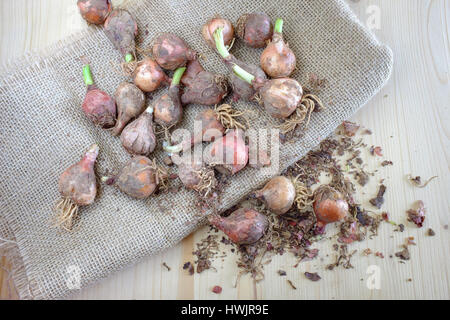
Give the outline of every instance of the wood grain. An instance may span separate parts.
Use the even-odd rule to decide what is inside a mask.
[[[390,82],[376,97],[354,116],[353,120],[373,130],[374,134],[365,138],[367,145],[382,145],[384,158],[394,161],[394,166],[381,169],[380,159],[364,155],[370,169],[380,169],[360,199],[365,203],[375,191],[379,179],[385,178],[388,188],[385,208],[393,220],[408,225],[404,233],[393,232],[388,224],[382,226],[379,237],[354,246],[360,249],[369,248],[383,252],[386,258],[364,257],[358,253],[354,261],[355,269],[347,270],[324,271],[324,266],[333,259],[330,244],[324,241],[318,245],[323,259],[304,263],[297,268],[291,268],[296,261],[288,255],[275,258],[265,269],[266,279],[256,284],[247,276],[242,277],[235,289],[233,286],[237,269],[233,255],[215,262],[216,270],[190,276],[181,268],[184,262],[193,260],[192,253],[196,243],[207,234],[206,228],[200,230],[175,247],[114,275],[93,287],[74,293],[74,299],[323,299],[449,299],[449,267],[450,263],[449,231],[443,227],[449,224],[450,92],[449,76],[450,64],[450,4],[447,0],[424,1],[414,0],[380,1],[352,0],[349,4],[364,24],[370,17],[370,13],[378,9],[380,13],[380,28],[373,30],[379,39],[394,50],[395,66]],[[28,50],[40,49],[74,32],[88,27],[78,15],[75,0],[17,0],[13,1],[0,1],[0,62],[4,64]],[[418,229],[406,222],[405,212],[415,200],[424,200],[428,212],[425,229]],[[414,236],[418,246],[411,248],[412,260],[400,265],[397,259],[389,259],[388,255],[398,251],[406,236]],[[371,264],[380,267],[381,285],[380,290],[371,290],[365,285],[369,275],[365,272]],[[408,184],[405,175],[410,173],[424,177],[439,175],[427,188],[419,189]],[[9,296],[7,274],[0,268],[0,299],[17,298],[14,292]],[[315,284],[305,279],[303,271],[317,271],[323,278]],[[211,287],[221,285],[224,289],[221,295],[212,294]],[[424,234],[429,226],[435,230],[437,236],[429,237]],[[297,290],[293,290],[286,282],[286,278],[296,284]],[[287,277],[277,275],[279,268],[287,271]],[[3,257],[0,264],[4,268],[10,267]],[[163,261],[170,267],[170,272],[163,265]]]

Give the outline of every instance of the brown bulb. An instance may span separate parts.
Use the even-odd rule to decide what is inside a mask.
[[[168,93],[160,97],[154,105],[154,110],[155,122],[165,127],[170,127],[178,123],[182,118],[183,113],[183,109],[180,94],[180,84],[172,82],[169,88]]]
[[[99,89],[94,85],[89,85],[85,98],[82,105],[82,108],[86,116],[96,125],[98,125],[103,128],[110,128],[114,126],[116,121],[116,102],[105,92]]]
[[[348,204],[340,192],[331,187],[327,185],[323,185],[318,188],[314,193],[314,201],[313,208],[318,221],[322,223],[322,224],[326,224],[342,220],[348,214],[349,208]]]
[[[67,198],[73,201],[76,205],[83,206],[93,203],[97,192],[96,179],[94,171],[94,165],[98,155],[99,149],[98,145],[94,144],[88,150],[80,161],[66,169],[61,175],[59,179],[59,190],[63,198]]]
[[[135,155],[148,155],[153,152],[156,146],[156,137],[154,133],[153,125],[153,121],[152,108],[150,107],[136,119],[126,126],[122,133],[120,138],[123,146],[130,154]]]
[[[134,53],[135,49],[135,38],[138,32],[137,24],[136,22],[129,12],[123,9],[114,9],[110,14],[106,20],[104,24],[104,31],[106,35],[111,42],[124,56],[127,54]]]
[[[115,126],[112,131],[113,135],[119,135],[128,122],[135,118],[141,114],[145,107],[145,97],[142,91],[132,83],[124,82],[119,85],[114,95],[116,101],[118,117]]]
[[[242,130],[234,129],[228,132],[225,136],[218,139],[208,146],[205,150],[205,162],[211,165],[214,165],[217,170],[224,174],[233,175],[242,170],[247,165],[249,156],[249,150],[245,143]]]
[[[78,162],[66,169],[61,175],[58,183],[59,191],[62,197],[55,206],[56,216],[56,226],[60,227],[68,231],[72,230],[73,222],[74,218],[77,217],[79,206],[86,206],[94,202],[97,192],[97,182],[94,170],[94,166],[98,155],[99,149],[98,145],[94,143],[84,155],[82,159]]]
[[[145,92],[152,92],[156,90],[165,84],[170,84],[170,79],[159,66],[156,62],[149,58],[145,58],[143,61],[139,62],[133,74],[134,82],[138,88]]]
[[[212,73],[204,70],[198,61],[194,60],[189,62],[186,73],[181,80],[185,86],[183,94],[181,98],[183,104],[198,104],[212,106],[220,103],[227,94],[228,92],[228,84],[226,78],[222,75]]]
[[[287,118],[294,112],[301,101],[303,94],[302,86],[295,80],[290,78],[281,78],[279,79],[273,79],[265,82],[264,86],[261,88],[260,92],[266,112],[275,118]]]
[[[232,24],[229,20],[218,17],[210,20],[205,24],[203,25],[202,30],[202,35],[205,40],[208,44],[210,46],[215,49],[216,48],[215,41],[213,35],[216,29],[220,27],[223,28],[223,36],[225,45],[230,45],[234,37],[234,29]]]
[[[191,49],[189,47],[184,40],[177,36],[171,33],[163,33],[154,40],[152,50],[153,56],[158,64],[163,68],[169,70],[174,70],[180,67],[185,66],[188,61],[197,59],[197,53]]]
[[[78,7],[83,18],[89,23],[98,25],[103,24],[110,13],[112,9],[111,0],[78,0],[77,3]]]
[[[268,75],[273,78],[278,78],[289,77],[294,70],[296,66],[296,58],[294,53],[284,41],[282,35],[279,33],[274,33],[273,39],[271,43],[267,45],[267,46],[262,53],[260,59],[261,66],[264,71]]]
[[[151,160],[143,156],[136,156],[128,161],[124,167],[122,168],[120,173],[115,180],[117,186],[121,191],[134,198],[143,199],[148,197],[155,192],[158,185],[157,182],[155,169]]]
[[[253,13],[251,14],[245,14],[240,17],[237,23],[237,35],[249,46],[255,48],[261,48],[265,46],[267,41],[272,38],[273,31],[273,27],[271,19],[264,13]]]
[[[222,231],[235,243],[241,245],[252,244],[258,241],[264,234],[268,226],[268,219],[262,214],[253,209],[248,209],[242,208],[235,211],[227,217],[221,217],[216,215],[210,218],[210,223]]]

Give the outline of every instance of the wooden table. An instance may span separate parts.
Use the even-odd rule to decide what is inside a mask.
[[[359,251],[354,261],[355,268],[350,270],[324,271],[330,257],[323,256],[324,261],[317,260],[301,264],[297,269],[291,268],[295,261],[287,255],[276,259],[265,268],[266,279],[256,284],[248,277],[243,277],[235,289],[233,285],[236,268],[233,256],[215,263],[217,270],[189,276],[181,267],[185,261],[191,260],[195,243],[206,234],[206,230],[200,230],[175,247],[140,263],[74,295],[76,299],[250,299],[343,299],[347,298],[366,299],[449,299],[450,280],[449,275],[450,262],[449,231],[444,228],[449,222],[450,181],[449,177],[450,95],[449,75],[450,59],[450,2],[445,0],[428,1],[410,0],[351,0],[349,4],[362,21],[373,25],[379,12],[379,28],[373,30],[381,41],[386,43],[394,50],[395,66],[391,78],[386,87],[352,119],[373,130],[374,134],[365,138],[368,145],[382,145],[385,158],[394,161],[394,166],[380,169],[388,187],[385,208],[393,220],[408,225],[404,233],[394,232],[389,224],[382,225],[378,238],[354,246],[359,249],[370,248],[382,251],[387,258],[365,257]],[[72,33],[87,27],[79,17],[74,0],[0,0],[0,63],[21,55],[27,50],[42,48]],[[423,200],[427,208],[426,228],[419,229],[407,222],[405,212],[415,200]],[[389,259],[388,255],[397,251],[407,236],[414,236],[418,246],[411,248],[412,259],[405,264],[399,264],[397,259]],[[407,183],[405,176],[410,173],[424,177],[439,176],[425,188],[419,189]],[[380,274],[380,289],[369,289],[366,284],[374,264]],[[0,268],[0,298],[8,298],[7,274]],[[303,271],[318,271],[323,279],[316,283],[305,279]],[[280,268],[288,271],[287,277],[298,287],[294,290],[276,273]],[[380,160],[365,155],[370,168],[378,168]],[[219,296],[210,291],[214,285],[221,285],[224,291]],[[363,198],[373,195],[378,181],[374,181]],[[437,234],[433,237],[426,236],[427,227],[432,227]],[[319,246],[326,253],[330,244],[324,243]],[[1,265],[7,268],[8,262],[0,258]],[[163,261],[172,268],[170,272],[162,265]]]

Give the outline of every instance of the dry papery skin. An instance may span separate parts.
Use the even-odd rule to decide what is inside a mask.
[[[179,91],[179,86],[170,89],[168,94],[164,94],[158,99],[154,105],[155,118],[155,122],[164,127],[169,128],[173,126],[178,123],[182,119],[183,111],[182,105],[180,100]]]
[[[153,56],[158,64],[163,68],[169,70],[174,70],[178,68],[186,65],[188,61],[195,60],[197,59],[197,53],[191,49],[189,47],[185,41],[179,37],[171,33],[162,33],[152,41],[152,50]]]
[[[190,162],[183,161],[178,167],[178,176],[186,188],[194,190],[198,192],[202,197],[206,198],[211,195],[217,184],[217,181],[215,177],[215,173],[213,169],[205,167],[202,163],[194,160]]]
[[[280,79],[265,80],[261,81],[258,79],[255,80],[254,85],[259,91],[261,98],[260,103],[264,105],[265,109],[272,117],[284,120],[283,124],[279,126],[281,133],[286,134],[292,132],[301,124],[305,123],[305,126],[308,126],[312,112],[324,110],[324,106],[318,96],[311,94],[303,94],[303,88],[295,79],[289,78],[278,78]]]
[[[82,106],[83,111],[88,118],[96,125],[98,125],[103,128],[110,128],[114,126],[116,121],[116,111],[117,113],[116,102],[107,93],[97,88],[94,82],[91,71],[88,58],[84,56],[80,58],[84,65],[83,70],[83,76],[85,84],[87,87],[87,91]]]
[[[116,124],[112,131],[113,135],[119,135],[130,120],[134,119],[142,113],[145,107],[145,97],[142,91],[132,83],[124,82],[119,85],[114,95],[116,101],[118,112],[118,116]]]
[[[135,47],[135,38],[138,33],[138,29],[137,24],[134,19],[129,12],[123,9],[114,9],[110,14],[106,20],[104,25],[104,29],[105,33],[116,49],[120,51],[123,56],[131,53],[134,57]]]
[[[416,176],[414,177],[410,174],[406,176],[408,177],[407,178],[410,183],[416,187],[420,188],[424,188],[434,179],[439,177],[437,176],[433,176],[431,177],[422,184],[422,180],[420,176]]]
[[[423,225],[425,219],[425,215],[426,211],[423,201],[419,200],[414,203],[414,207],[411,209],[407,210],[408,221],[410,221],[417,225],[420,229]]]
[[[349,211],[349,207],[342,194],[333,188],[326,185],[324,185],[315,190],[314,197],[314,201],[313,208],[319,224],[326,224],[339,221],[344,219],[348,215]]]
[[[78,0],[77,3],[78,7],[83,18],[89,23],[99,25],[103,24],[110,13],[112,9],[112,5],[110,0]]]
[[[236,206],[223,213],[224,217],[240,208],[252,209],[266,216],[269,222],[267,230],[259,241],[249,245],[235,245],[232,238],[223,237],[213,226],[194,253],[197,258],[197,273],[212,267],[213,261],[223,249],[219,248],[219,234],[223,244],[231,246],[231,252],[238,254],[237,266],[238,270],[237,278],[248,272],[256,282],[264,279],[264,266],[270,263],[274,255],[282,255],[290,251],[298,262],[292,267],[296,268],[300,262],[312,260],[319,256],[319,249],[312,248],[313,244],[320,241],[324,244],[330,243],[335,253],[328,258],[322,256],[321,260],[331,260],[329,264],[325,261],[320,269],[326,271],[341,267],[345,269],[353,268],[352,259],[357,251],[348,249],[353,242],[361,242],[367,238],[371,239],[378,235],[378,229],[382,221],[393,228],[393,232],[403,232],[404,226],[388,220],[386,213],[376,213],[367,211],[355,201],[356,189],[351,179],[355,172],[364,171],[368,178],[372,177],[372,172],[367,172],[366,166],[359,155],[363,149],[369,149],[358,136],[350,137],[337,133],[337,135],[324,140],[317,149],[311,151],[304,157],[281,174],[293,182],[296,192],[295,204],[283,215],[274,214],[265,201],[255,198],[252,194],[245,198]],[[343,220],[335,222],[337,228],[327,227],[327,233],[331,233],[337,230],[337,234],[326,234],[326,230],[314,212],[314,199],[319,203],[328,199],[343,200],[348,206],[348,211]],[[324,186],[320,181],[325,175],[330,182]],[[383,253],[377,251],[377,256],[382,257]],[[313,279],[320,279],[318,274]],[[337,219],[331,217],[328,221]],[[342,219],[340,214],[337,218]]]
[[[56,225],[66,230],[71,231],[73,224],[73,219],[77,216],[79,206],[86,206],[94,202],[97,192],[97,184],[94,170],[94,166],[98,155],[99,149],[98,145],[94,144],[88,150],[80,161],[66,169],[60,176],[58,184],[60,193],[62,197],[55,207],[57,215],[56,218]]]
[[[289,78],[282,78],[280,79],[274,79],[264,82],[264,84],[259,91],[261,95],[266,112],[272,116],[272,117],[281,119],[289,117],[297,108],[303,96],[303,90],[301,85],[296,80]]]
[[[167,178],[167,172],[159,167],[154,160],[152,161],[148,158],[144,156],[135,156],[126,163],[117,176],[111,178],[105,177],[102,180],[108,184],[115,184],[121,191],[130,196],[137,199],[143,199],[147,198],[153,194],[159,185],[164,186]]]
[[[271,19],[264,13],[252,13],[242,15],[238,20],[236,26],[236,32],[239,38],[241,38],[244,42],[247,45],[254,48],[261,48],[265,46],[267,41],[271,39],[273,32],[273,27]]]
[[[285,134],[295,130],[301,124],[306,120],[306,125],[308,125],[312,112],[322,110],[324,107],[317,95],[309,94],[304,95],[303,88],[296,80],[291,78],[267,79],[263,71],[264,76],[260,77],[257,73],[251,73],[246,65],[234,57],[223,44],[223,30],[219,27],[214,34],[217,50],[220,55],[226,62],[233,72],[240,80],[245,82],[252,87],[253,92],[251,99],[256,99],[260,104],[264,105],[266,112],[275,118],[283,119],[284,123],[280,125],[281,133]],[[233,89],[235,89],[235,85],[232,80]],[[247,89],[246,95],[250,93]],[[259,97],[255,94],[259,93]]]
[[[156,146],[156,137],[154,132],[153,123],[153,110],[150,106],[146,111],[142,113],[139,117],[127,125],[123,131],[120,138],[123,146],[126,150],[128,152],[133,155],[144,155],[146,156],[153,152]]]
[[[222,75],[215,74],[204,70],[203,68],[197,60],[193,60],[188,63],[187,67],[187,71],[181,80],[185,86],[183,94],[181,98],[183,104],[198,104],[210,106],[219,104],[228,93],[228,86],[226,78]]]
[[[203,111],[202,111],[196,116],[195,121],[201,122],[202,130],[201,137],[193,136],[194,144],[202,141],[209,142],[213,141],[215,137],[224,135],[226,129],[223,125],[219,120],[216,111],[209,108]]]
[[[133,77],[135,85],[140,89],[145,92],[152,92],[158,89],[163,85],[170,84],[170,79],[159,66],[155,61],[148,57],[138,63],[135,70],[134,69]]]
[[[205,40],[210,47],[215,48],[215,43],[213,35],[214,31],[218,28],[222,26],[223,30],[224,41],[225,45],[230,46],[234,39],[234,28],[232,24],[229,20],[219,17],[214,17],[204,24],[202,28],[202,35]]]
[[[234,109],[229,104],[224,104],[219,106],[214,109],[207,108],[196,115],[195,120],[201,127],[201,132],[195,132],[188,138],[184,138],[184,140],[180,142],[176,137],[172,136],[172,144],[178,144],[179,148],[177,151],[187,151],[197,144],[203,142],[212,142],[221,137],[222,137],[227,129],[240,129],[245,130],[247,125],[244,125],[240,119],[245,113]],[[263,161],[262,166],[270,165],[270,159],[266,156],[262,155]]]

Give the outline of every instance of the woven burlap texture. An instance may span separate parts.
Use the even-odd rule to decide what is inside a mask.
[[[81,105],[86,91],[80,73],[82,56],[89,57],[95,80],[99,87],[112,94],[119,83],[128,79],[115,71],[122,58],[109,42],[101,28],[92,27],[86,31],[51,47],[44,52],[29,54],[0,73],[0,103],[1,107],[0,128],[0,239],[0,249],[11,259],[13,266],[11,273],[20,297],[26,299],[54,299],[68,296],[72,293],[67,284],[71,266],[77,266],[81,272],[81,286],[85,287],[143,258],[173,246],[196,229],[202,222],[194,204],[196,199],[192,192],[183,190],[175,194],[164,194],[144,200],[134,200],[112,187],[103,186],[94,204],[81,209],[74,233],[61,232],[51,227],[52,209],[59,196],[57,185],[58,177],[65,168],[77,161],[88,146],[95,142],[100,146],[97,173],[116,171],[130,158],[117,139],[106,130],[95,128],[82,112]],[[200,33],[202,23],[219,14],[235,22],[243,12],[265,11],[274,21],[278,16],[284,19],[284,35],[297,57],[297,68],[293,76],[303,84],[308,84],[308,74],[313,73],[327,80],[326,86],[318,92],[327,110],[313,114],[310,125],[301,137],[283,145],[280,154],[280,171],[296,161],[328,135],[345,119],[349,117],[379,91],[389,77],[393,62],[391,50],[380,42],[358,21],[345,2],[340,0],[234,1],[219,1],[197,0],[181,1],[162,0],[158,1],[132,1],[125,6],[136,17],[140,32],[138,47],[146,49],[157,33],[166,31],[173,32],[185,39],[191,47],[203,55],[202,63],[207,70],[227,74],[227,69],[214,51],[205,44]],[[224,193],[221,208],[227,208],[235,204],[250,191],[262,185],[273,173],[247,168],[234,177]],[[251,110],[250,123],[253,128],[269,128],[280,123],[270,117],[255,103],[240,102],[232,105],[241,110]],[[239,59],[257,64],[262,50],[248,48],[237,40],[232,50]],[[184,121],[180,126],[189,128],[193,118],[203,107],[192,105],[185,107]],[[150,103],[167,89],[162,89],[146,103]],[[162,151],[158,151],[154,156],[161,160]]]

